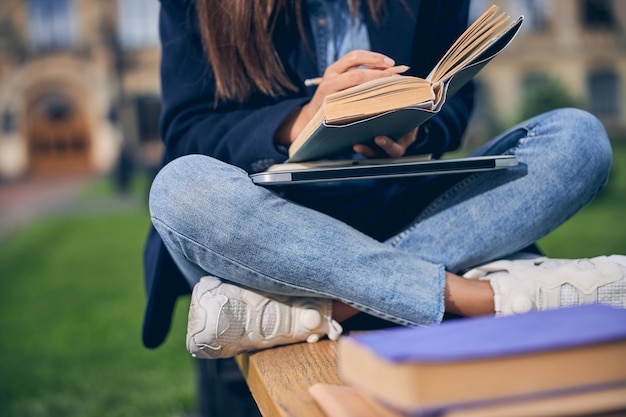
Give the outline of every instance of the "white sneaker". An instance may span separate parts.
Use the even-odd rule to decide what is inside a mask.
[[[331,300],[318,298],[282,297],[270,297],[238,286],[224,283],[216,277],[208,276],[202,278],[194,287],[191,298],[186,339],[187,347],[192,356],[212,359],[231,357],[240,352],[268,348],[274,346],[305,341],[314,343],[326,334],[330,339],[336,340],[342,332],[341,326],[331,318]]]
[[[626,256],[614,255],[578,260],[540,258],[516,260],[502,260],[493,262],[468,271],[464,277],[489,280],[494,291],[496,315],[518,314],[534,310],[541,310],[592,303],[600,303],[622,308],[626,308]]]

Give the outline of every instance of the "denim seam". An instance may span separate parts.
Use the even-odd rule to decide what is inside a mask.
[[[396,247],[407,235],[413,232],[421,221],[431,215],[448,200],[451,195],[468,186],[480,177],[481,173],[475,173],[465,178],[454,185],[437,198],[430,204],[416,217],[411,226],[400,233],[389,243],[392,247]],[[536,136],[536,130],[537,124],[534,125],[525,127],[525,126],[520,127],[521,129],[526,130],[526,137],[521,138],[517,143],[517,146],[509,148],[507,151],[502,153],[504,155],[508,155],[513,154],[527,142],[528,138]]]
[[[161,224],[165,228],[167,229],[167,232],[178,239],[186,240],[188,242],[209,252],[219,258],[239,268],[241,268],[258,276],[259,277],[266,278],[272,281],[306,292],[322,295],[324,295],[323,293],[298,286],[290,283],[288,284],[284,282],[260,273],[242,264],[224,256],[223,255],[212,250],[186,235],[183,234],[176,231],[170,227],[164,222],[157,218],[152,217],[152,222]],[[193,262],[187,255],[181,252],[186,259]]]
[[[390,243],[391,247],[396,247],[404,238],[415,230],[420,222],[425,218],[429,217],[435,210],[442,206],[444,202],[448,200],[449,196],[458,190],[472,183],[478,176],[477,174],[473,174],[460,181],[437,198],[430,204],[416,217],[411,226],[397,235]]]

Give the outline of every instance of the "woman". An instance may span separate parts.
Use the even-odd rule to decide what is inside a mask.
[[[597,301],[626,307],[624,258],[615,257],[576,261],[533,259],[503,260],[475,268],[490,261],[514,256],[562,223],[593,198],[606,182],[611,162],[611,148],[603,127],[593,116],[580,110],[566,109],[544,114],[514,127],[477,150],[475,155],[514,154],[522,164],[501,172],[401,180],[379,180],[270,190],[254,185],[246,175],[286,159],[288,147],[328,94],[375,78],[391,76],[386,70],[397,63],[409,65],[412,74],[424,77],[466,26],[469,1],[333,0],[282,1],[262,0],[231,1],[226,8],[220,0],[162,1],[161,23],[163,104],[162,134],[166,147],[164,164],[151,189],[150,208],[154,228],[147,243],[145,257],[149,299],[144,326],[144,344],[156,347],[166,335],[175,298],[193,288],[186,344],[194,355],[211,358],[228,357],[239,352],[341,334],[341,322],[363,314],[401,325],[428,325],[441,322],[445,312],[463,316],[512,313]],[[452,96],[437,116],[396,142],[377,136],[374,146],[355,145],[353,154],[398,156],[429,153],[436,157],[459,147],[474,102],[471,83]],[[304,79],[323,76],[318,87],[305,87]]]

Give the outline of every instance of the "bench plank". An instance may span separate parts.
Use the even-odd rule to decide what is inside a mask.
[[[236,360],[245,378],[262,415],[266,417],[324,417],[323,412],[309,394],[308,390],[314,383],[323,383],[337,385],[344,385],[337,373],[337,349],[336,342],[328,340],[323,340],[313,344],[301,343],[274,348],[256,352],[237,355]]]
[[[327,417],[309,393],[309,388],[317,383],[345,386],[339,377],[337,371],[337,342],[323,340],[317,343],[302,343],[278,347],[256,352],[237,355],[236,361],[243,375],[263,417]],[[604,414],[592,414],[601,417],[626,417],[626,410],[612,411],[607,410]],[[558,415],[568,415],[570,410],[574,410],[568,400],[568,407],[559,408]],[[390,411],[382,412],[374,407],[371,416],[386,416],[391,415]],[[485,410],[458,413],[466,416],[485,414]],[[610,391],[614,402],[619,399],[616,405],[621,405],[623,402],[621,393],[617,397]],[[510,415],[523,415],[523,404],[521,412],[508,411]],[[625,389],[620,387],[621,392]]]

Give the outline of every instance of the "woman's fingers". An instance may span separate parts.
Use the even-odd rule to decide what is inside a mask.
[[[356,50],[348,53],[332,64],[328,66],[310,101],[291,117],[286,124],[286,128],[281,130],[287,132],[279,136],[280,143],[291,143],[308,121],[312,119],[323,103],[326,96],[375,79],[392,76],[396,73],[406,71],[409,67],[393,68],[395,64],[394,60],[382,54],[364,50]],[[366,146],[360,149],[363,154],[369,157],[376,155],[376,151]],[[395,154],[405,152],[393,144],[389,145],[389,152]]]
[[[398,140],[395,141],[388,137],[384,136],[378,136],[374,139],[374,143],[385,153],[392,158],[398,158],[404,156],[409,146],[415,142],[417,134],[417,127]],[[362,144],[358,144],[353,147],[354,152],[361,154],[366,157],[371,158],[379,155],[372,147]]]
[[[332,64],[328,66],[317,89],[316,94],[323,96],[355,86],[374,79],[390,76],[394,74],[384,71],[394,66],[394,60],[382,54],[363,50],[356,50],[348,53]]]
[[[364,50],[354,50],[345,55],[327,67],[324,75],[340,74],[361,67],[365,67],[379,69],[384,69],[389,68],[395,65],[394,60],[383,54]]]

